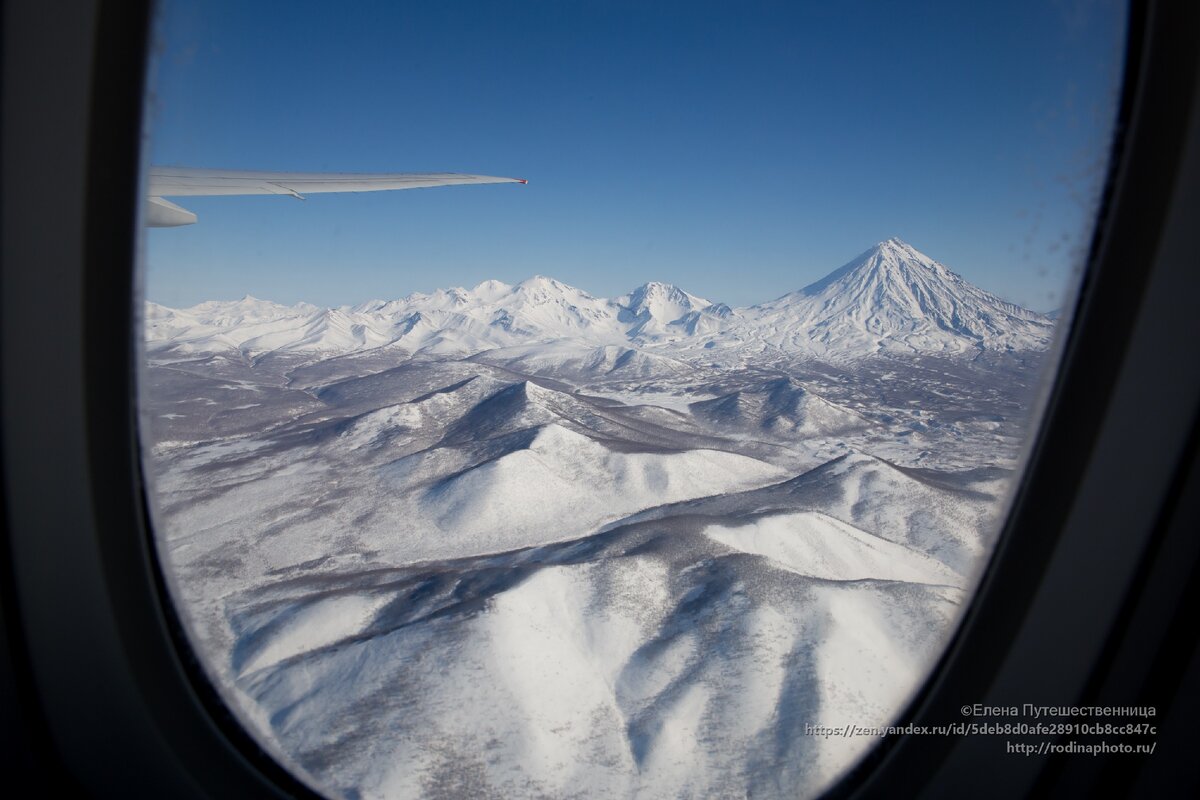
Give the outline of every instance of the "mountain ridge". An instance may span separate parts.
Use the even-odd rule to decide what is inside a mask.
[[[396,345],[409,353],[465,356],[506,347],[569,340],[600,348],[616,345],[646,350],[686,361],[720,352],[749,358],[766,353],[827,358],[854,358],[881,352],[961,354],[984,350],[1021,351],[1046,349],[1055,321],[974,286],[946,267],[895,237],[879,243],[821,279],[771,301],[738,309],[710,301],[671,284],[651,281],[618,298],[604,299],[550,277],[537,275],[513,285],[490,279],[471,289],[457,287],[323,310],[303,302],[290,307],[248,296],[232,302],[209,301],[181,310],[147,302],[145,336],[152,355],[169,356],[237,349],[250,356],[276,351],[328,356]]]

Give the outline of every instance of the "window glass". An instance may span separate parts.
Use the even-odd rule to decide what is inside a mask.
[[[839,731],[892,723],[940,655],[996,540],[1074,298],[1110,153],[1126,16],[1118,2],[960,4],[622,3],[257,4],[171,0],[162,4],[149,117],[141,430],[158,555],[188,636],[212,683],[249,732],[302,780],[330,797],[806,797],[828,788],[880,738]]]

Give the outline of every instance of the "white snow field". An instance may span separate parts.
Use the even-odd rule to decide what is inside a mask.
[[[886,725],[895,718],[937,658],[994,540],[1019,460],[1053,321],[989,295],[899,240],[889,239],[817,283],[768,303],[737,310],[653,281],[610,301],[542,276],[511,286],[498,282],[334,309],[248,299],[175,310],[147,303],[143,427],[159,549],[170,587],[204,666],[233,711],[276,757],[321,792],[344,798],[548,797],[553,798],[810,797],[833,784],[877,739],[806,736],[806,725]]]

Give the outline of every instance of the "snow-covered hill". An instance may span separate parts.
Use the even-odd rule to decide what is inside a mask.
[[[882,242],[818,282],[770,302],[738,310],[705,300],[668,284],[650,282],[616,299],[599,298],[551,278],[536,276],[513,286],[489,280],[471,289],[456,288],[334,309],[320,309],[308,304],[285,306],[248,297],[235,302],[206,302],[181,311],[147,303],[145,334],[151,356],[162,361],[233,350],[252,358],[269,353],[297,353],[319,358],[391,347],[407,355],[466,356],[495,351],[491,360],[507,357],[543,362],[547,369],[581,370],[590,376],[620,368],[642,375],[722,354],[744,361],[779,354],[837,360],[885,352],[932,354],[1042,350],[1048,345],[1055,322],[979,289],[897,238]]]
[[[792,378],[777,378],[759,386],[743,389],[709,400],[692,403],[689,409],[693,415],[725,431],[766,431],[797,438],[820,435],[833,435],[868,426],[868,421],[855,412],[837,405],[815,395]]]

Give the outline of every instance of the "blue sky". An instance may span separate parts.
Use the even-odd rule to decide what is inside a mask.
[[[184,198],[176,201],[200,215],[198,225],[147,231],[146,296],[173,307],[243,296],[338,305],[496,278],[510,283],[542,273],[603,296],[617,296],[650,279],[671,282],[702,296],[739,306],[765,301],[814,281],[881,239],[898,236],[989,290],[1036,309],[1055,308],[1089,234],[1090,214],[1102,178],[1122,64],[1124,10],[1115,2],[898,3],[743,3],[528,0],[513,2],[262,3],[166,1],[150,117],[150,161],[159,164],[293,171],[452,171],[523,177],[530,183],[313,197]]]

